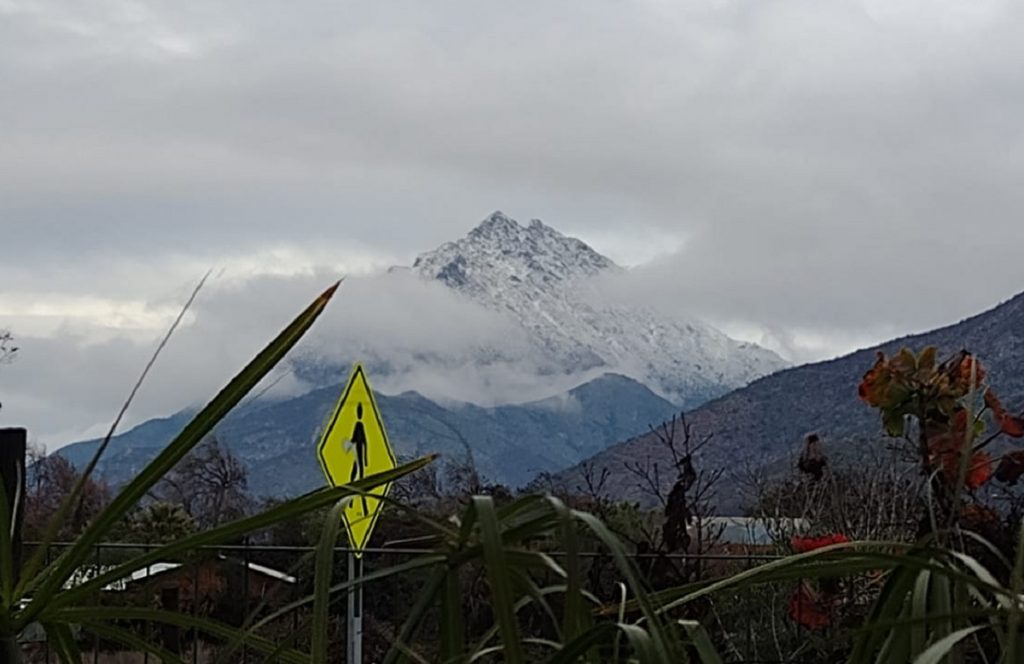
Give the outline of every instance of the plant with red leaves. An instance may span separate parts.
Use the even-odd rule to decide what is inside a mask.
[[[828,628],[833,623],[833,614],[831,609],[832,597],[820,592],[807,582],[801,582],[794,593],[790,598],[788,604],[788,615],[795,623],[807,629],[816,631]]]
[[[846,543],[850,541],[846,535],[838,533],[814,537],[804,537],[794,536],[790,542],[792,549],[797,553],[805,553],[836,544]]]
[[[833,610],[838,594],[838,588],[835,583],[822,581],[815,585],[808,581],[801,581],[788,603],[788,615],[794,622],[809,630],[820,630],[829,627],[833,621]],[[794,552],[799,554],[850,541],[848,537],[840,532],[813,537],[795,536],[791,538],[790,545]]]
[[[975,356],[963,350],[940,364],[937,360],[937,350],[928,346],[917,355],[905,348],[891,358],[880,352],[875,363],[865,374],[858,388],[860,398],[879,411],[884,429],[890,436],[903,438],[915,444],[923,472],[936,477],[941,491],[948,493],[962,481],[962,486],[971,491],[978,489],[992,478],[1013,482],[1024,473],[1024,457],[1011,455],[993,472],[993,459],[983,449],[999,436],[1024,438],[1024,415],[1010,415],[990,386],[984,384],[987,372]],[[907,435],[907,423],[916,419],[918,436],[916,442]],[[979,410],[972,399],[978,394],[983,395],[983,405]],[[985,414],[990,415],[991,423],[986,420]]]
[[[1009,414],[993,391],[990,388],[985,391],[984,398],[985,405],[992,413],[1000,432],[1014,438],[1019,438],[1024,437],[1024,414],[1016,416]]]

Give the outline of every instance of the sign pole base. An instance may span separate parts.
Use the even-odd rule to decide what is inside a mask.
[[[348,664],[362,664],[362,608],[362,585],[350,586],[347,596],[348,603],[347,660]],[[348,579],[350,584],[362,577],[362,559],[350,551],[348,555]]]

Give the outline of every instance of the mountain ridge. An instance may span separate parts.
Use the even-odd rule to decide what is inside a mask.
[[[446,460],[462,460],[470,454],[480,473],[489,480],[514,486],[524,485],[538,473],[557,471],[597,451],[600,447],[670,417],[676,407],[629,377],[605,374],[561,394],[525,404],[483,407],[467,403],[441,405],[412,390],[396,395],[375,395],[395,453],[407,458],[440,451]],[[319,432],[343,388],[337,383],[290,399],[249,405],[231,413],[215,430],[213,434],[237,454],[250,470],[250,486],[257,495],[277,496],[298,494],[321,485],[324,479],[314,456]],[[192,416],[189,410],[168,417],[151,420],[113,438],[99,468],[99,476],[116,485],[133,476],[175,436]],[[98,444],[98,440],[71,444],[55,452],[82,468]]]
[[[712,400],[686,415],[698,435],[712,434],[715,438],[698,460],[705,467],[725,467],[730,481],[737,482],[743,474],[753,468],[781,464],[798,454],[804,434],[814,431],[823,437],[826,451],[841,452],[846,445],[873,445],[883,439],[877,414],[857,398],[857,383],[873,363],[877,352],[891,354],[906,346],[917,349],[927,345],[936,345],[944,356],[965,348],[975,353],[987,368],[990,381],[1008,404],[1017,405],[1024,400],[1024,292],[983,312],[931,331],[905,335],[834,359],[789,368],[751,382],[748,386]],[[621,470],[625,461],[645,458],[671,467],[670,457],[650,433],[609,447],[584,462],[609,469],[610,475],[606,485],[612,497],[644,501],[650,500],[636,486],[631,476]],[[581,465],[555,476],[556,486],[571,487],[580,479]],[[734,490],[727,496],[719,496],[718,505],[727,511],[742,511],[743,502]],[[666,476],[663,480],[666,489],[675,478]]]

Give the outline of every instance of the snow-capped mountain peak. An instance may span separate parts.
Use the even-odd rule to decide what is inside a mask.
[[[497,210],[460,240],[446,243],[437,249],[418,256],[412,268],[423,276],[437,279],[456,289],[478,294],[489,293],[505,284],[513,287],[525,283],[547,285],[595,275],[605,270],[618,269],[614,263],[578,239],[565,236],[536,218],[525,227]]]
[[[681,404],[695,404],[785,366],[780,357],[756,345],[737,342],[709,325],[683,316],[668,318],[642,306],[616,304],[603,298],[595,276],[614,276],[624,270],[577,238],[567,237],[536,219],[524,226],[497,210],[464,237],[417,257],[412,270],[422,278],[435,280],[493,310],[508,314],[526,329],[540,354],[551,359],[559,372],[580,373],[597,369],[621,372],[643,382]]]

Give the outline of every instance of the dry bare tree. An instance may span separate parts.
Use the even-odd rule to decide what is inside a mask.
[[[724,474],[724,469],[698,469],[695,459],[698,452],[712,441],[713,433],[698,438],[685,414],[681,413],[651,430],[660,445],[670,452],[673,468],[665,470],[648,456],[641,461],[626,462],[624,468],[636,478],[638,488],[655,499],[664,511],[664,524],[661,530],[661,542],[664,549],[671,552],[692,550],[703,551],[712,543],[708,538],[706,519],[712,515],[716,486]],[[675,472],[675,478],[669,490],[665,491],[664,472]]]
[[[880,446],[868,445],[853,463],[839,464],[829,461],[825,442],[815,433],[806,437],[795,471],[785,476],[774,476],[763,470],[748,474],[747,481],[756,497],[752,516],[761,517],[772,526],[770,534],[781,544],[788,542],[798,527],[820,533],[841,533],[852,539],[883,540],[905,540],[914,538],[922,513],[924,486],[915,468],[896,452]]]
[[[41,538],[47,526],[65,498],[72,490],[81,475],[69,460],[57,454],[46,456],[42,448],[31,446],[28,450],[24,526],[24,536],[26,540],[36,540]],[[70,539],[83,529],[111,499],[110,490],[103,481],[91,478],[85,483],[80,501],[62,526],[57,535],[59,539]]]
[[[672,468],[664,469],[649,456],[642,460],[625,463],[624,468],[636,478],[638,488],[656,500],[663,510],[660,528],[650,530],[640,527],[646,541],[636,542],[638,552],[652,554],[652,561],[647,570],[649,578],[675,582],[683,582],[702,578],[704,563],[702,557],[718,543],[723,531],[722,527],[711,523],[716,486],[724,474],[723,468],[709,469],[699,468],[695,455],[713,440],[713,434],[697,435],[684,412],[651,430],[659,444],[669,451],[672,461]],[[666,492],[663,472],[674,472],[676,477]],[[679,558],[677,554],[694,554],[690,557]]]
[[[149,496],[157,501],[181,505],[201,529],[210,528],[245,515],[255,504],[248,490],[248,478],[245,464],[215,437],[210,437],[198,446],[161,480]]]

